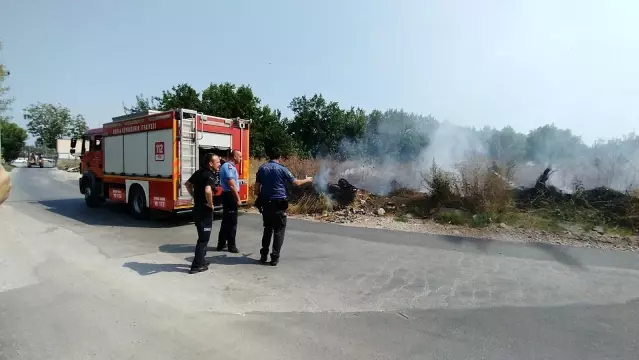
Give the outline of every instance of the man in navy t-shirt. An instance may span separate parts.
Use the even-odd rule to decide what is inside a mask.
[[[303,180],[296,179],[290,171],[284,166],[280,164],[281,157],[281,153],[279,149],[273,148],[268,153],[270,161],[262,165],[257,171],[255,189],[256,205],[262,212],[264,226],[260,262],[266,263],[272,237],[273,239],[273,245],[270,265],[275,266],[279,263],[280,252],[284,238],[287,219],[286,211],[288,207],[286,184],[291,183],[297,186],[312,182],[313,178],[308,176]]]

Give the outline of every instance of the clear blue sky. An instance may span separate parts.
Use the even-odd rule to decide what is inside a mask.
[[[550,122],[569,128],[589,142],[638,130],[639,104],[639,2],[607,0],[466,0],[431,1],[333,0],[318,1],[122,0],[94,1],[66,0],[5,0],[0,7],[0,39],[4,45],[0,58],[12,72],[7,82],[15,99],[11,116],[22,124],[22,109],[35,101],[61,103],[84,115],[90,126],[97,126],[122,113],[122,103],[132,104],[136,94],[155,95],[179,82],[189,82],[199,91],[211,82],[249,83],[264,102],[284,110],[292,97],[319,92],[345,106],[360,106],[367,110],[394,107],[427,114],[462,125],[503,127],[508,124],[523,132]]]

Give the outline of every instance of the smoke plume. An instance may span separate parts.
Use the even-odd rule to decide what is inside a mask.
[[[516,162],[513,181],[516,186],[530,187],[547,166],[554,170],[547,183],[567,192],[572,192],[577,183],[587,189],[601,186],[624,191],[635,185],[639,178],[639,138],[633,134],[621,139],[607,141],[588,146],[568,130],[560,130],[551,125],[539,128],[526,135],[515,133],[510,127],[500,131],[486,128],[480,131],[455,125],[447,122],[439,122],[430,116],[426,117],[394,110],[383,113],[371,114],[365,135],[356,141],[343,141],[339,151],[343,160],[329,167],[329,159],[323,161],[320,172],[316,175],[315,184],[317,190],[325,190],[329,181],[344,178],[357,187],[376,194],[385,195],[394,189],[405,188],[421,191],[427,191],[424,180],[434,162],[441,169],[454,173],[459,173],[459,164],[471,160],[483,159],[487,162],[493,161],[503,166],[512,161]]]

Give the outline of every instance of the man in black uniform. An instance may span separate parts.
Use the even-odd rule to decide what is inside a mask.
[[[216,155],[209,153],[205,156],[204,166],[198,170],[189,178],[185,184],[188,192],[194,199],[194,219],[198,234],[198,238],[195,251],[195,256],[190,269],[189,273],[193,274],[208,270],[208,264],[205,259],[207,247],[210,237],[213,220],[213,196],[219,185],[219,178],[218,171],[220,164],[220,158]]]
[[[286,212],[288,208],[287,192],[286,185],[291,183],[297,186],[312,182],[313,178],[308,176],[303,180],[296,179],[288,169],[280,164],[281,158],[281,153],[279,149],[275,148],[269,150],[269,157],[270,161],[262,165],[258,170],[256,176],[255,192],[256,200],[255,206],[262,212],[264,230],[262,240],[262,244],[260,262],[266,264],[272,236],[273,240],[273,245],[270,265],[275,266],[279,263],[280,252],[284,239],[287,217]]]

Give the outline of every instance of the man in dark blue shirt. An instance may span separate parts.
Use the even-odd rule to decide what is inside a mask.
[[[262,165],[257,171],[255,187],[256,206],[262,212],[264,229],[263,233],[260,263],[266,263],[272,237],[273,239],[273,245],[270,265],[275,266],[279,263],[280,252],[284,239],[287,217],[286,212],[288,208],[287,191],[286,184],[291,183],[297,186],[312,182],[313,178],[308,176],[303,180],[296,179],[288,169],[280,164],[281,156],[280,149],[274,148],[269,151],[269,157],[270,161]]]

